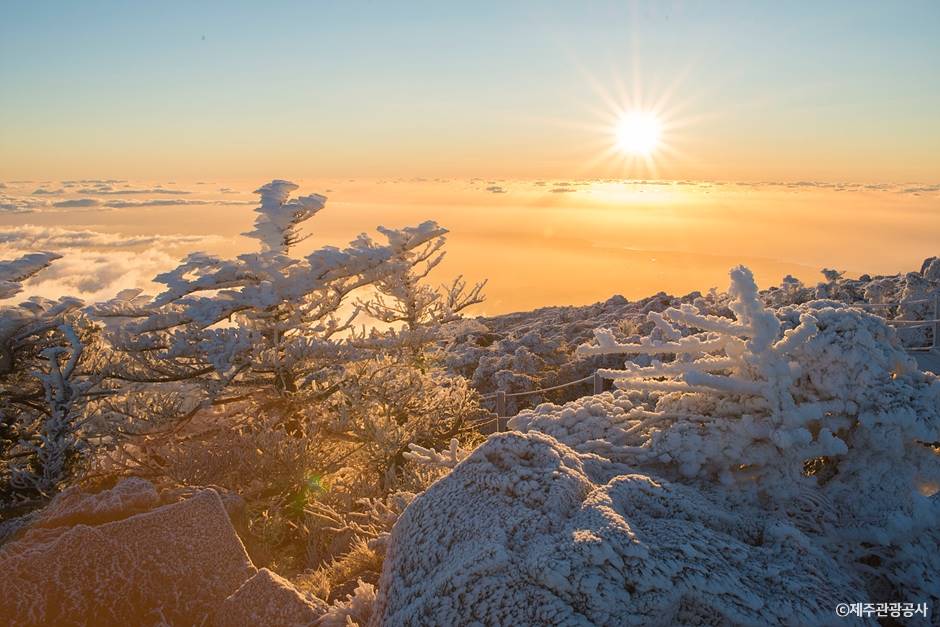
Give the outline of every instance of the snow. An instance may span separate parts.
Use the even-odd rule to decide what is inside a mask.
[[[449,369],[468,378],[484,394],[500,389],[509,393],[549,387],[588,376],[597,368],[619,367],[615,352],[594,351],[575,355],[575,347],[593,338],[595,329],[606,329],[615,342],[638,342],[645,338],[652,342],[675,340],[656,322],[658,314],[669,308],[681,309],[685,305],[693,305],[703,314],[718,317],[717,325],[729,325],[731,295],[713,290],[705,294],[694,292],[680,297],[661,293],[634,302],[617,296],[593,305],[580,307],[549,307],[536,310],[473,320],[477,327],[464,329],[447,348],[445,359]],[[823,295],[835,305],[880,303],[905,301],[903,305],[866,309],[872,313],[891,319],[928,320],[935,318],[932,299],[940,297],[940,261],[930,258],[924,261],[921,271],[887,276],[862,276],[856,279],[832,272],[823,275],[824,282],[809,287],[793,277],[785,277],[779,286],[772,286],[758,293],[763,304],[776,308],[807,303]],[[586,385],[548,394],[537,394],[508,399],[509,411],[514,412],[546,401],[561,402],[582,396],[589,389]],[[907,347],[930,345],[933,331],[926,326],[898,329],[898,336]],[[651,348],[649,357],[634,357],[635,364],[650,365],[656,350]],[[690,338],[690,350],[697,351],[700,338]]]
[[[261,205],[255,210],[260,214],[255,225],[255,230],[245,235],[257,238],[262,242],[265,251],[285,253],[290,245],[297,242],[300,238],[296,228],[298,224],[311,218],[325,206],[326,197],[316,194],[301,197],[288,201],[291,192],[299,188],[292,182],[281,180],[275,180],[254,191],[261,195]]]
[[[940,603],[940,498],[932,487],[940,481],[940,458],[929,443],[940,442],[940,379],[917,368],[894,331],[881,318],[827,299],[768,308],[747,268],[733,269],[726,318],[685,302],[648,313],[652,334],[626,342],[603,328],[577,351],[579,355],[641,355],[643,362],[605,371],[618,389],[561,405],[546,403],[521,412],[508,423],[517,432],[492,436],[409,506],[392,532],[376,606],[377,624],[394,625],[418,615],[436,624],[715,624],[817,624],[832,620],[836,604],[857,599]],[[460,458],[416,450],[419,455],[449,466]]]
[[[14,260],[0,261],[0,300],[11,298],[21,291],[22,283],[48,266],[55,260],[61,258],[59,254],[48,252],[38,252],[24,255]]]

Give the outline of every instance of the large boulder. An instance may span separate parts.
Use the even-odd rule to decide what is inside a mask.
[[[77,486],[67,489],[53,499],[51,503],[40,511],[31,528],[54,528],[72,526],[77,524],[96,525],[128,517],[154,508],[160,504],[161,498],[153,484],[143,479],[131,477],[121,481],[112,488],[95,493],[84,492]]]
[[[225,600],[214,616],[212,623],[215,627],[243,627],[249,625],[263,625],[267,627],[300,627],[310,625],[324,614],[327,610],[326,604],[315,597],[302,595],[290,582],[267,569],[263,568]]]
[[[69,492],[53,502],[21,538],[0,548],[0,615],[10,625],[182,625],[203,624],[209,614],[256,572],[233,528],[219,495],[214,490],[203,490],[182,501],[139,511],[155,504],[153,486],[138,480],[127,480],[111,490],[93,496]]]
[[[747,514],[739,514],[719,498],[706,496],[687,486],[635,473],[596,456],[580,454],[546,435],[510,433],[494,436],[408,507],[394,528],[380,584],[373,625],[542,625],[819,624],[833,619],[837,603],[865,597],[863,585],[793,527],[769,520],[761,527]]]

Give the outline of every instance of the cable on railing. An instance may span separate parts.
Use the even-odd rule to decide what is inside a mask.
[[[503,394],[508,398],[531,395],[560,389],[574,385],[584,383],[593,380],[594,376],[593,374],[583,378],[550,387],[533,390],[509,393],[507,392]],[[494,399],[501,392],[497,392],[481,396],[485,400]]]
[[[899,325],[911,327],[927,326],[931,326],[939,322],[940,322],[940,319],[918,320],[896,319],[886,319],[886,322],[890,325]]]
[[[500,419],[506,417],[506,399],[512,397],[518,397],[532,395],[556,390],[593,381],[593,394],[600,394],[603,390],[603,380],[598,369],[589,376],[580,379],[545,388],[541,388],[533,390],[509,393],[501,390],[482,396],[483,400],[496,400],[496,432],[501,432]]]
[[[554,390],[585,382],[586,382],[592,378],[592,375],[581,379],[550,387],[512,393],[504,392],[506,397],[513,397],[530,395]],[[485,400],[489,400],[494,398],[501,392],[495,392],[480,397]]]

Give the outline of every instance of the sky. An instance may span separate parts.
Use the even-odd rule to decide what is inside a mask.
[[[940,2],[472,2],[35,2],[2,0],[0,10],[0,180],[97,177],[170,180],[341,177],[410,177],[567,178],[617,176],[675,179],[891,182],[936,181],[940,170]],[[655,110],[662,122],[662,147],[649,159],[626,159],[611,150],[617,117],[629,109]]]
[[[593,303],[619,293],[631,299],[662,291],[678,294],[726,287],[728,268],[745,262],[763,286],[776,285],[788,273],[813,286],[825,266],[852,274],[912,272],[940,248],[940,2],[527,2],[130,2],[0,1],[0,261],[43,249],[64,255],[14,298],[74,296],[96,303],[126,288],[161,289],[150,280],[196,250],[229,256],[255,249],[242,234],[251,229],[258,187],[275,178],[296,181],[300,192],[326,194],[328,207],[307,225],[306,247],[341,246],[379,225],[398,228],[434,219],[448,229],[448,256],[433,279],[489,279],[480,313],[501,313],[549,305]]]

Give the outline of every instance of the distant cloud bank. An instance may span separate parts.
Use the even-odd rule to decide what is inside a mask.
[[[57,252],[63,256],[41,273],[24,284],[24,290],[13,299],[19,302],[31,296],[40,295],[53,298],[62,295],[76,295],[90,302],[105,299],[128,287],[151,288],[153,276],[176,266],[182,248],[191,250],[216,240],[216,236],[188,235],[155,235],[133,236],[89,230],[79,230],[27,225],[0,230],[0,259],[16,258],[26,251],[47,250]]]

